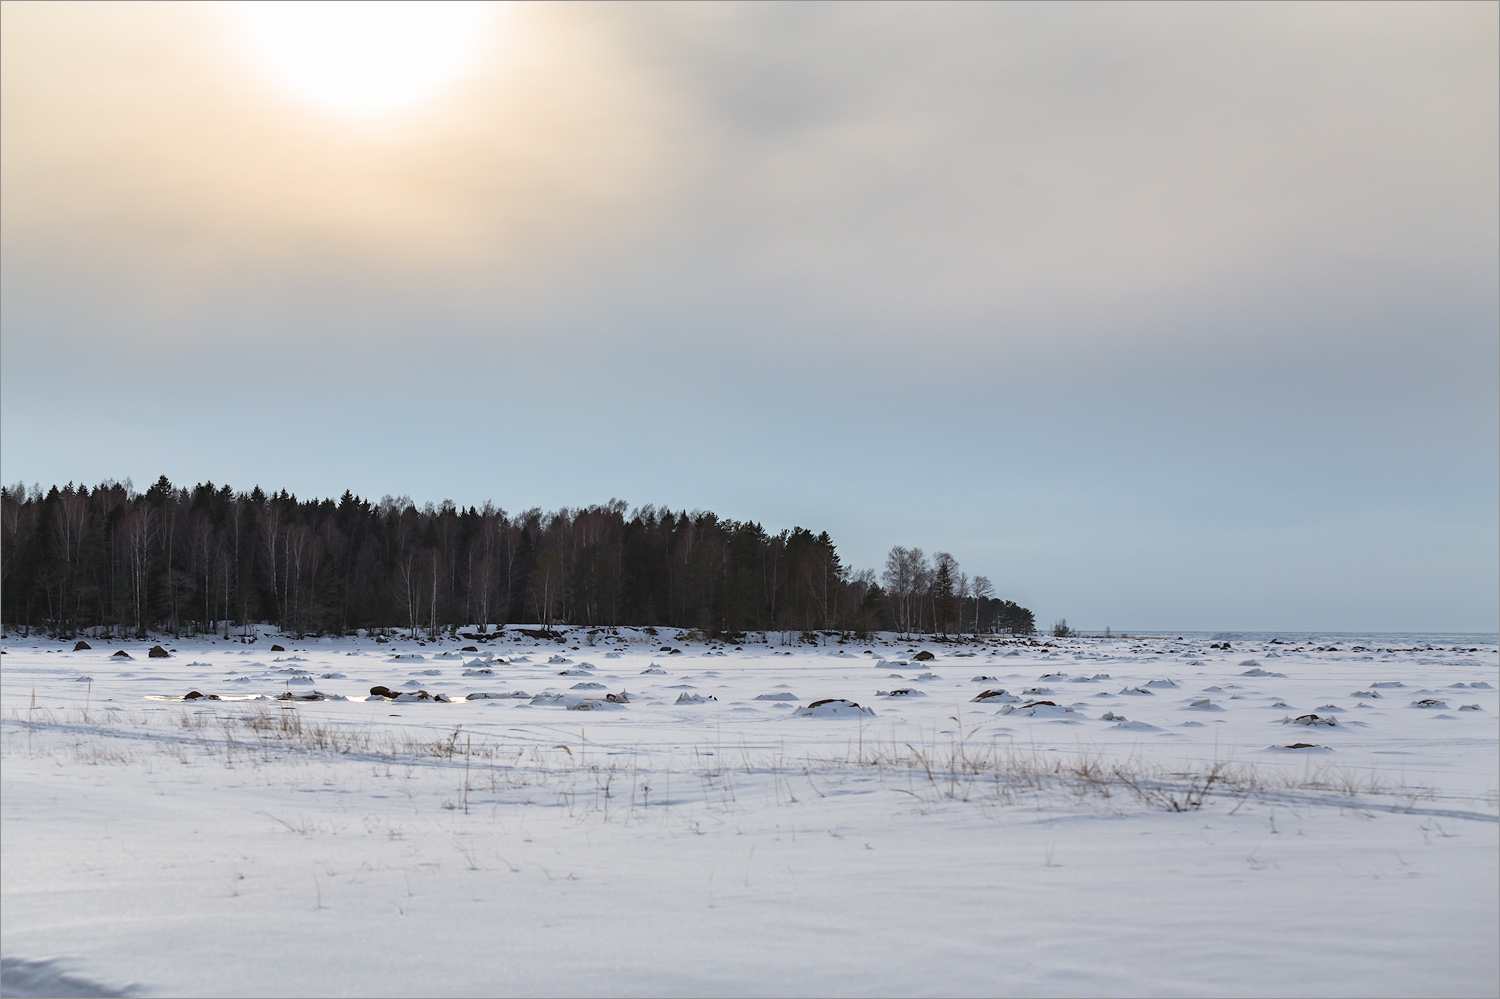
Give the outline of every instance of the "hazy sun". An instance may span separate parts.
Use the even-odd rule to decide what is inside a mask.
[[[248,29],[253,44],[273,75],[288,89],[331,110],[367,114],[399,109],[434,95],[473,65],[489,3],[387,0],[300,0],[264,0],[234,4]]]

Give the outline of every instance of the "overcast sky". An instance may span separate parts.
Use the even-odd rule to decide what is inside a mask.
[[[3,9],[3,314],[0,327],[0,469],[6,482],[202,480],[320,495],[389,493],[524,509],[624,499],[831,532],[849,564],[878,568],[893,543],[946,551],[1039,615],[1091,628],[1493,630],[1500,626],[1500,140],[1497,4],[1005,4],[503,5],[479,25],[473,68],[432,98],[378,118],[329,111],[271,80],[229,5],[6,4]]]

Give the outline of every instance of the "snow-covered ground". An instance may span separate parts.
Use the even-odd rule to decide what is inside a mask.
[[[191,995],[1490,995],[1500,990],[1500,662],[1494,637],[1346,636],[1334,641],[1215,640],[1206,636],[943,643],[897,640],[784,646],[756,635],[741,647],[629,630],[592,636],[578,630],[561,643],[514,636],[499,640],[171,640],[169,658],[148,658],[149,642],[73,644],[8,636],[0,679],[3,993]],[[376,684],[405,696],[369,697]]]

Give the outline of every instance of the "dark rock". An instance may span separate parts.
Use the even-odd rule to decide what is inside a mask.
[[[270,651],[275,652],[282,652],[286,651],[283,647],[278,644],[273,644],[270,649]]]
[[[170,655],[166,649],[159,645],[155,645],[148,652],[149,658],[166,658]]]
[[[465,652],[476,653],[479,651],[476,646],[469,645],[461,648],[460,651]]]
[[[78,641],[75,645],[73,651],[79,651],[90,650],[91,646],[85,641]]]
[[[926,650],[922,650],[912,657],[913,661],[917,661],[919,662],[932,660],[936,658],[934,654]]]
[[[982,691],[970,700],[973,702],[981,702],[993,698],[1006,696],[1007,692],[1003,689],[987,689]]]
[[[129,653],[122,649],[115,652],[110,658],[118,658],[129,659],[134,658]]]
[[[391,697],[395,696],[395,692],[392,691],[387,687],[383,685],[377,685],[370,688],[370,695],[374,696]]]

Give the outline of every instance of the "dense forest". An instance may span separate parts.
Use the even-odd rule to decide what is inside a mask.
[[[0,538],[0,616],[6,624],[60,635],[224,632],[260,620],[297,634],[343,634],[359,629],[404,629],[415,635],[520,622],[554,626],[667,625],[730,637],[748,631],[953,634],[1033,631],[1033,613],[995,595],[987,578],[962,573],[952,555],[896,546],[881,573],[845,567],[829,535],[799,528],[772,534],[756,523],[646,506],[628,512],[623,501],[546,513],[537,508],[513,515],[495,507],[417,506],[408,498],[313,500],[205,483],[180,489],[163,476],[141,495],[127,482],[43,489],[20,484],[0,490],[4,531]]]

